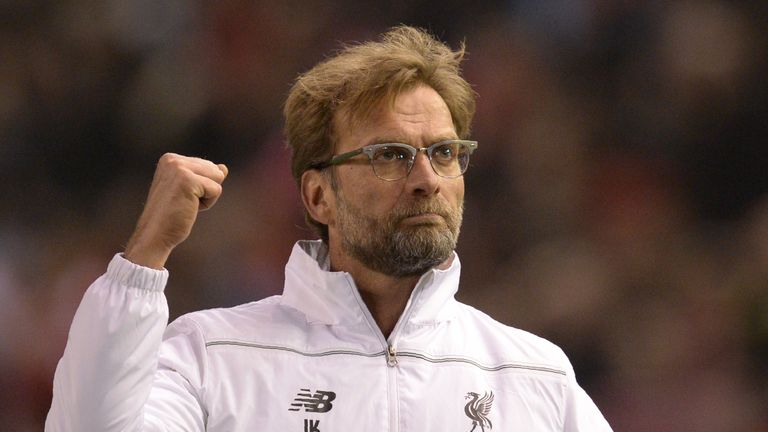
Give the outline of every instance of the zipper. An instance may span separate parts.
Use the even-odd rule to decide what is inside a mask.
[[[410,320],[414,307],[421,294],[424,280],[423,276],[416,285],[406,306],[389,337],[385,338],[381,330],[376,323],[367,307],[361,297],[351,276],[347,276],[354,295],[371,329],[381,342],[387,366],[387,373],[389,408],[389,431],[393,432],[397,432],[399,423],[396,372],[393,368],[398,367],[397,348],[397,340],[402,327]]]
[[[398,359],[397,354],[397,342],[403,327],[408,323],[418,300],[422,291],[422,281],[421,279],[414,289],[404,311],[401,315],[392,331],[386,341],[385,355],[387,363],[388,387],[388,391],[390,399],[389,426],[389,431],[394,432],[399,432],[399,404],[397,378]],[[379,331],[380,334],[384,335]]]
[[[396,367],[398,364],[397,351],[397,343],[402,327],[406,325],[410,320],[415,305],[419,299],[422,292],[423,277],[416,286],[406,307],[396,324],[389,337],[386,344],[386,355],[387,365],[391,367]]]
[[[390,367],[394,367],[398,365],[398,362],[396,350],[395,346],[389,343],[386,352],[387,365]]]
[[[398,365],[397,352],[397,340],[402,327],[410,320],[414,307],[422,292],[422,287],[424,283],[424,278],[420,279],[415,287],[410,299],[406,307],[389,336],[389,338],[385,338],[381,330],[376,323],[362,298],[352,278],[348,275],[348,282],[351,286],[354,297],[355,296],[359,306],[372,331],[380,341],[384,352],[387,365],[394,368]]]

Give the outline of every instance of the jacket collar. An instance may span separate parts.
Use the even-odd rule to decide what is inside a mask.
[[[363,323],[366,319],[364,314],[365,306],[349,273],[329,271],[329,262],[327,246],[320,241],[312,241],[304,240],[295,244],[285,270],[285,282],[282,303],[300,311],[306,315],[309,322],[330,325],[351,325]],[[458,289],[460,270],[460,261],[454,251],[454,258],[449,268],[443,270],[433,269],[422,275],[410,297],[404,315],[410,316],[410,324],[418,324],[427,325],[450,319],[454,315],[456,302],[454,296]]]

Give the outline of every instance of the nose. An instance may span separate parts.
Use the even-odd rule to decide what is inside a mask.
[[[409,193],[417,195],[428,196],[435,193],[439,190],[440,179],[434,170],[428,157],[425,152],[421,151],[416,154],[406,185]]]

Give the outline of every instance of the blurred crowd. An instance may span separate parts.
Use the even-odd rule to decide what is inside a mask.
[[[0,3],[0,386],[0,429],[11,431],[40,431],[50,403],[53,372],[65,346],[69,324],[83,292],[127,241],[141,209],[157,158],[168,151],[208,158],[231,167],[223,196],[214,210],[202,213],[191,238],[177,249],[168,264],[171,318],[193,310],[252,301],[281,292],[284,264],[295,240],[308,237],[282,134],[281,105],[294,78],[344,42],[368,40],[399,22],[427,28],[454,47],[466,39],[469,54],[463,70],[479,95],[473,138],[481,142],[468,172],[465,221],[458,251],[464,270],[459,298],[507,324],[532,331],[561,345],[572,359],[580,381],[617,431],[768,432],[768,124],[767,3],[756,1],[624,1],[596,0],[418,1],[181,1],[9,0]]]

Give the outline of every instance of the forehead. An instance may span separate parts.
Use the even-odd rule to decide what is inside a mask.
[[[405,141],[415,145],[421,143],[425,145],[441,139],[455,138],[456,134],[450,111],[444,101],[434,89],[425,85],[420,85],[398,94],[391,103],[384,100],[375,105],[368,115],[361,119],[348,113],[340,112],[334,120],[337,131],[337,150],[355,148],[378,141]]]

